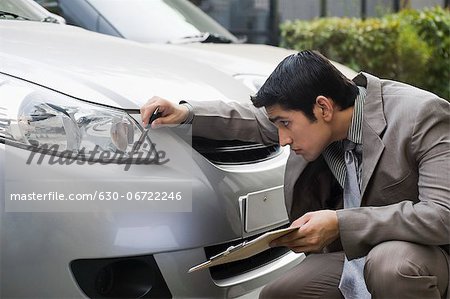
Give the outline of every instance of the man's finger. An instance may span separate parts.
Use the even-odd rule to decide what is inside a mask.
[[[170,115],[168,116],[162,116],[153,121],[151,125],[153,127],[151,128],[156,128],[161,125],[169,124],[173,124],[173,122],[171,117]]]
[[[310,220],[313,214],[314,213],[307,213],[302,216],[294,221],[291,225],[291,227],[300,227],[302,226]]]
[[[155,110],[156,108],[160,106],[160,102],[164,101],[163,99],[157,96],[154,96],[148,100],[147,103],[142,106],[140,110],[141,115],[141,119],[145,127],[148,123],[148,121],[151,115]]]
[[[289,249],[296,253],[301,253],[314,252],[318,252],[322,249],[310,246],[297,246],[295,247],[289,247]]]
[[[274,247],[277,246],[287,246],[286,244],[293,242],[300,239],[304,237],[304,235],[300,233],[300,228],[298,229],[293,231],[289,233],[288,234],[274,240],[269,245]]]
[[[150,117],[156,109],[158,106],[157,102],[154,102],[141,108],[141,119],[144,125],[144,127],[148,124]]]

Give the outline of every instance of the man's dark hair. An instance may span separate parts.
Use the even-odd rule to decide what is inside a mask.
[[[358,89],[355,83],[346,77],[326,58],[318,52],[309,50],[305,50],[287,57],[279,64],[257,93],[252,99],[254,106],[259,107],[269,107],[277,104],[285,109],[296,110],[300,110],[312,121],[316,120],[313,111],[316,98],[321,95],[332,99],[341,109],[345,109],[353,105],[358,93]]]

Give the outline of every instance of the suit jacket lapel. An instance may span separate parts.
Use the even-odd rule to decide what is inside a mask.
[[[364,73],[359,75],[354,80],[357,84],[366,79],[367,93],[364,106],[363,127],[363,151],[362,186],[361,194],[364,198],[364,193],[381,155],[384,149],[384,145],[380,137],[386,127],[386,121],[383,108],[381,84],[380,79],[368,74]],[[361,78],[360,76],[364,76],[365,78]]]
[[[363,155],[362,176],[362,180],[361,193],[363,199],[364,197],[364,193],[372,175],[375,168],[384,149],[384,145],[381,139],[365,120],[363,123]],[[371,146],[364,146],[369,145]]]

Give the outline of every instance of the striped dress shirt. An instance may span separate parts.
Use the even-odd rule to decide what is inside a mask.
[[[329,145],[322,154],[331,171],[343,189],[346,175],[346,167],[344,157],[343,141],[336,141]],[[347,139],[362,147],[362,131],[363,109],[366,93],[366,88],[358,86],[359,90],[359,93],[355,101],[354,109],[350,126],[347,135]],[[361,152],[356,154],[358,160],[357,167],[357,173],[358,183],[361,189],[362,156],[362,149]]]

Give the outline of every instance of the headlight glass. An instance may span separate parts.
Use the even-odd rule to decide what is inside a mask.
[[[142,129],[128,114],[120,110],[99,105],[87,103],[48,89],[11,77],[0,75],[0,138],[5,140],[11,145],[41,148],[45,146],[56,148],[60,153],[69,151],[76,155],[86,155],[93,152],[103,152],[120,153],[122,157],[130,157],[136,154],[147,154],[150,147],[147,140],[147,146],[141,146],[138,152],[131,154],[133,145],[140,137]]]
[[[245,85],[252,90],[252,92],[256,94],[257,92],[262,86],[265,82],[267,78],[267,76],[251,74],[238,74],[240,75],[235,75],[234,78],[240,81]]]

